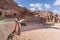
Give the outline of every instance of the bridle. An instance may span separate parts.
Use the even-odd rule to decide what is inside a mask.
[[[13,32],[17,34],[18,35],[20,35],[21,24],[17,21],[15,19],[15,27]],[[16,33],[16,29],[18,26],[18,31]]]
[[[12,33],[9,34],[7,40],[11,40],[9,39],[13,40],[12,39],[15,33],[16,34],[19,36],[20,34],[21,25],[16,19],[15,21],[15,27]],[[18,31],[16,33],[16,29],[18,26]]]

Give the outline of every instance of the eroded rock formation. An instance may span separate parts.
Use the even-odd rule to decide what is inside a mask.
[[[3,11],[5,12],[5,16],[9,18],[10,17],[21,19],[25,17],[24,15],[28,16],[29,15],[36,17],[38,17],[40,20],[40,22],[43,22],[44,19],[46,22],[60,22],[60,16],[56,14],[52,13],[54,12],[46,11],[34,11],[28,10],[28,9],[24,7],[18,6],[19,5],[12,0],[0,0],[0,5],[1,3],[0,8],[0,16]],[[37,20],[38,20],[38,19],[37,18]]]
[[[60,20],[59,16],[60,17],[58,14],[56,14],[52,13],[54,12],[46,11],[36,11],[36,12],[35,16],[36,14],[40,19],[42,17],[43,18],[47,21],[45,22],[53,22],[57,23],[58,22],[59,24]]]
[[[22,18],[23,17],[22,14],[26,12],[27,9],[24,7],[17,6],[19,5],[12,0],[0,0],[0,14],[3,12],[5,12],[6,16],[9,17],[13,17]]]

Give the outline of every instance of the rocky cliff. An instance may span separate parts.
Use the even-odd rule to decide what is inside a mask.
[[[45,19],[47,23],[48,22],[60,22],[60,16],[57,14],[52,13],[54,12],[46,11],[38,11],[34,12],[37,14],[34,15],[38,15],[39,18],[41,18],[41,17]]]
[[[40,22],[46,21],[46,22],[60,22],[60,16],[56,14],[54,14],[53,12],[50,12],[50,11],[32,11],[27,9],[27,8],[24,7],[20,7],[20,6],[19,7],[18,4],[13,1],[13,0],[0,0],[0,14],[1,14],[1,11],[4,11],[7,17],[16,17],[21,19],[21,18],[24,18],[25,16],[29,16],[30,17],[31,16],[33,18],[32,16],[34,16],[34,17],[38,17],[38,19],[37,20],[39,20],[40,19]],[[24,15],[26,15],[24,16]],[[30,16],[29,15],[30,15]]]
[[[12,0],[0,0],[0,12],[1,14],[3,10],[5,12],[8,17],[8,15],[11,16],[16,16],[20,18],[22,18],[22,13],[26,11],[27,9],[24,7],[17,6],[19,5]]]
[[[56,14],[52,13],[54,12],[48,11],[27,11],[29,12],[25,14],[27,15],[30,15],[31,18],[30,19],[28,18],[30,21],[32,19],[34,22],[34,18],[33,17],[37,18],[36,21],[39,20],[40,23],[49,22],[59,23],[60,21],[60,15]]]

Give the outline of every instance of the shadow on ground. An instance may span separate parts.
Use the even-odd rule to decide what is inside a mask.
[[[60,28],[56,27],[52,27],[55,25],[53,24],[27,24],[27,26],[23,26],[21,30],[23,32],[24,31],[28,31],[40,29],[60,29]]]

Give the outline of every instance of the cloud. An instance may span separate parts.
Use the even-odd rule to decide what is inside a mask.
[[[34,4],[30,4],[31,7],[34,7],[36,5]]]
[[[38,7],[38,10],[42,10],[44,9],[40,7],[39,9]]]
[[[43,5],[39,3],[33,4],[32,2],[29,6],[32,8],[33,8],[37,10],[41,10]]]
[[[29,9],[34,11],[35,9],[36,8],[31,8]]]
[[[60,10],[56,9],[52,11],[54,12],[52,13],[56,13],[59,14],[60,12]]]
[[[55,13],[57,13],[59,11],[55,9],[55,10],[52,11]]]
[[[25,6],[22,5],[17,5],[23,7]]]
[[[45,8],[48,8],[46,9],[51,8],[51,5],[47,4],[44,4]]]
[[[60,0],[56,0],[53,5],[60,5]]]
[[[30,7],[41,7],[43,5],[39,3],[35,3],[37,4],[30,4]]]

